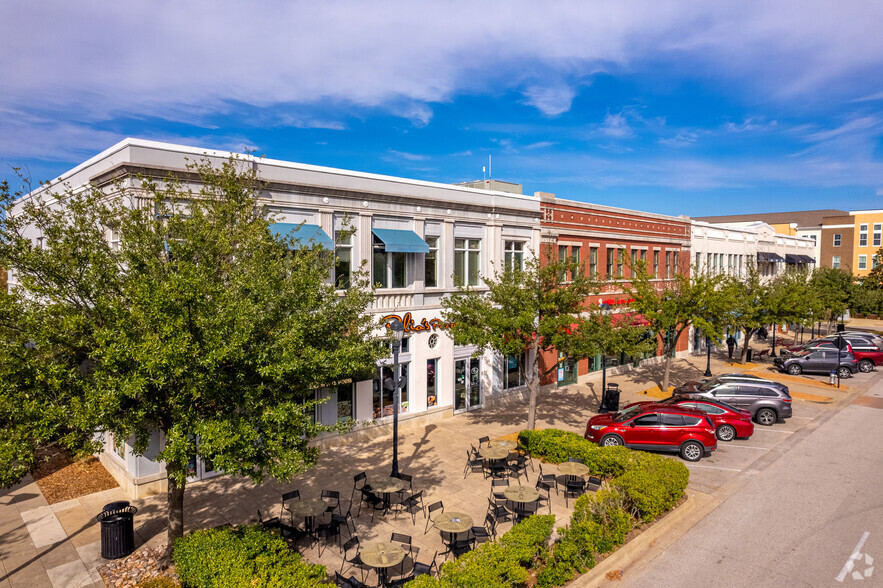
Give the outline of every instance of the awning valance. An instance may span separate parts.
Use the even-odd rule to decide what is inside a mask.
[[[372,229],[373,234],[384,244],[384,248],[386,252],[425,253],[430,253],[429,245],[418,235],[414,231],[408,230],[384,229]]]
[[[789,264],[806,264],[815,263],[814,258],[809,256],[798,254],[786,254],[786,262]]]
[[[815,264],[815,258],[811,256],[803,255],[798,256],[802,258],[803,258],[804,262],[808,264]]]
[[[334,248],[334,244],[331,238],[318,225],[306,224],[276,223],[269,226],[270,231],[274,236],[289,237],[295,239],[294,249],[310,248],[314,245],[320,245],[326,249],[330,250]]]
[[[777,254],[770,252],[757,252],[757,262],[782,263],[786,261],[786,260]]]

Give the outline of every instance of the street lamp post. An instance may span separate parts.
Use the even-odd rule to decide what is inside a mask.
[[[599,408],[599,412],[609,412],[608,406],[608,400],[606,378],[606,349],[602,349],[601,357],[602,377],[602,394],[601,403]],[[602,302],[599,306],[602,313],[606,315],[610,313],[610,305]]]
[[[844,343],[842,334],[845,328],[843,320],[843,315],[841,315],[841,320],[840,324],[837,329],[838,335],[837,363],[836,367],[837,375],[837,388],[840,389],[840,361]]]
[[[707,366],[705,371],[704,376],[708,378],[712,377],[712,374],[710,366],[711,351],[711,347],[710,338],[706,336],[707,360]]]
[[[399,477],[398,456],[398,417],[400,398],[400,388],[399,355],[402,341],[404,334],[404,326],[400,320],[395,319],[388,325],[394,334],[395,338],[392,344],[394,364],[393,371],[394,388],[393,407],[393,452],[392,469],[390,477]]]

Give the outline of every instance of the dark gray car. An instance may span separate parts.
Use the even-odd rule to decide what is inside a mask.
[[[774,361],[775,366],[782,371],[786,371],[791,374],[798,375],[804,372],[809,373],[821,373],[825,374],[836,371],[840,378],[847,378],[858,371],[858,362],[851,352],[823,349],[800,352],[789,357],[777,357]]]
[[[728,381],[703,385],[697,390],[691,391],[678,388],[674,390],[674,394],[696,399],[704,399],[720,401],[751,412],[754,418],[759,424],[769,426],[779,421],[792,416],[792,400],[787,386],[777,382],[758,380],[754,381]]]

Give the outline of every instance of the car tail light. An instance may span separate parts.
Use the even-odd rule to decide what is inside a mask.
[[[787,403],[791,403],[792,402],[792,398],[788,397],[785,397],[781,398],[781,400]]]

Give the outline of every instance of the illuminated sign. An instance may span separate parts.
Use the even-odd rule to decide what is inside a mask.
[[[412,332],[435,331],[439,329],[448,329],[454,326],[455,323],[444,323],[441,319],[437,318],[428,319],[424,318],[418,323],[414,323],[410,311],[402,317],[394,314],[384,316],[381,320],[387,328],[391,328],[391,321],[398,320],[403,324],[405,333]]]

